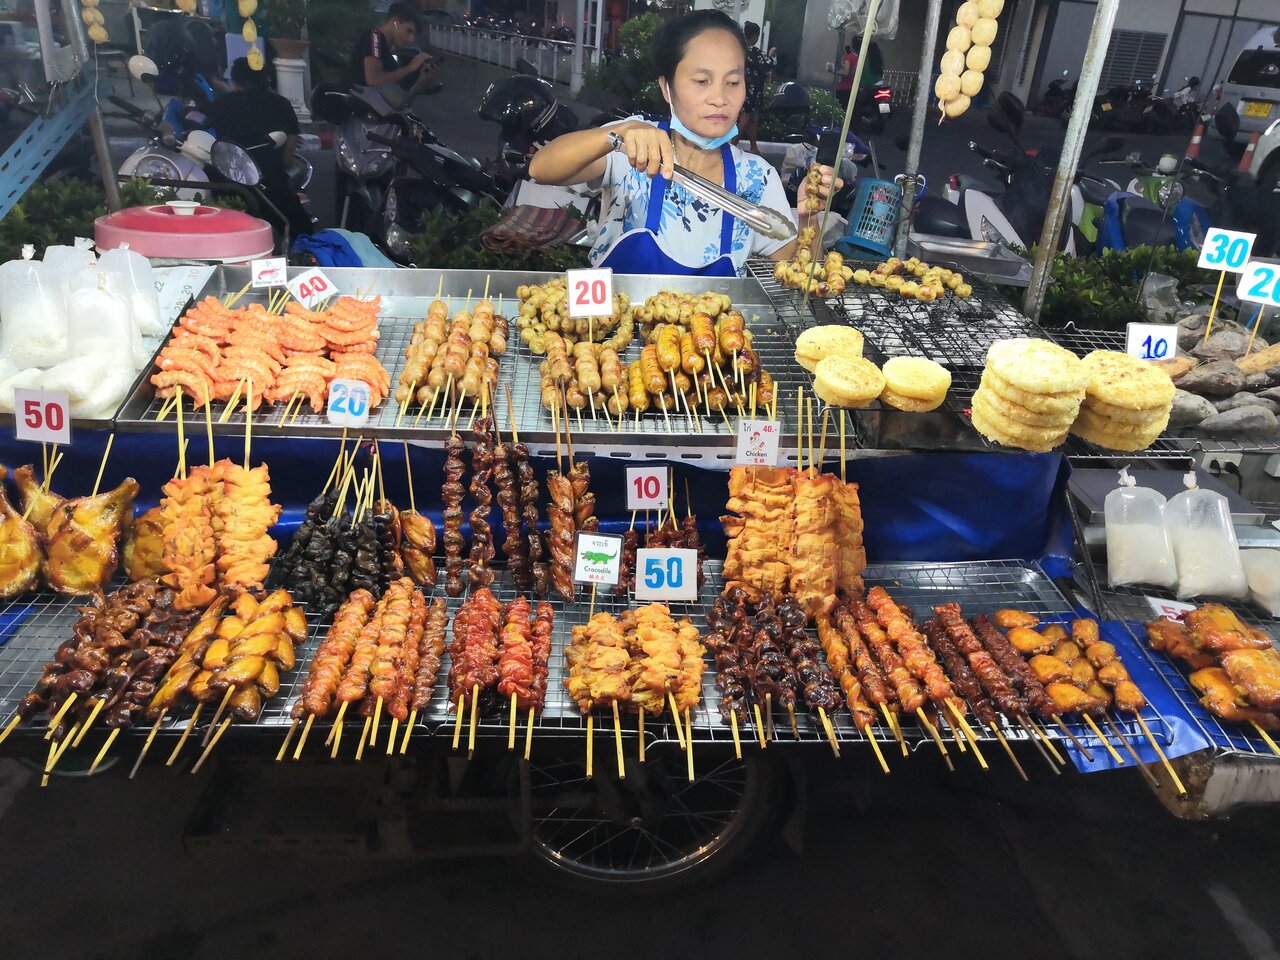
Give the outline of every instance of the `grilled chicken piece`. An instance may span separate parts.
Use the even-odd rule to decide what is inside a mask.
[[[1254,709],[1239,695],[1226,671],[1219,667],[1210,667],[1194,671],[1189,678],[1194,689],[1201,694],[1200,704],[1213,714],[1228,721],[1244,723],[1254,722],[1264,729],[1270,730],[1280,728],[1280,719],[1270,712]]]
[[[1060,624],[1055,623],[1053,624],[1048,624],[1039,631],[1053,646],[1060,642],[1068,640],[1069,636],[1065,628]]]
[[[1147,702],[1140,690],[1134,683],[1126,679],[1116,684],[1113,689],[1116,706],[1121,710],[1131,712],[1137,712],[1147,707]]]
[[[124,564],[127,575],[132,582],[152,578],[158,578],[169,572],[163,560],[164,544],[164,527],[161,509],[158,505],[147,511],[136,519],[131,535],[126,536],[124,551]]]
[[[1039,654],[1030,658],[1029,665],[1037,680],[1044,685],[1060,681],[1069,682],[1070,676],[1070,671],[1066,664],[1054,656]]]
[[[1040,624],[1039,618],[1033,614],[1014,609],[1000,609],[995,612],[991,618],[998,627],[1005,630],[1009,630],[1016,627],[1020,627],[1035,630]]]
[[[1048,693],[1058,707],[1064,712],[1081,712],[1092,713],[1104,708],[1104,702],[1075,686],[1069,683],[1054,682],[1045,685]]]
[[[1197,650],[1185,625],[1163,618],[1159,618],[1145,624],[1149,644],[1151,648],[1182,660],[1195,671],[1215,665],[1215,658],[1210,654]]]
[[[14,471],[13,478],[21,496],[22,513],[26,516],[29,523],[43,536],[47,536],[49,521],[54,511],[64,502],[64,498],[50,490],[45,489],[35,478],[34,465],[24,465]]]
[[[1117,661],[1115,646],[1106,641],[1097,641],[1086,649],[1085,656],[1095,668],[1101,669]]]
[[[1249,703],[1262,710],[1280,710],[1280,653],[1273,648],[1262,650],[1232,650],[1221,655],[1221,664],[1236,687],[1242,690]]]
[[[1007,637],[1010,643],[1021,653],[1026,656],[1045,653],[1053,647],[1054,640],[1033,629],[1025,627],[1013,627],[1008,630]]]
[[[1206,603],[1197,609],[1189,612],[1183,616],[1192,643],[1198,648],[1220,653],[1231,650],[1251,649],[1262,650],[1270,648],[1272,644],[1270,637],[1263,631],[1248,626],[1241,622],[1233,612],[1220,604]]]
[[[9,501],[2,482],[8,475],[8,471],[0,466],[0,599],[7,599],[36,588],[39,582],[42,558],[40,536],[34,526],[22,518]]]
[[[116,570],[119,560],[119,546],[123,524],[132,511],[133,502],[139,488],[138,482],[129,477],[112,491],[96,496],[67,500],[55,510],[49,524],[47,552],[44,569],[46,579],[53,589],[67,594],[85,594],[100,591]]]
[[[402,511],[399,516],[401,531],[401,554],[407,573],[416,585],[424,587],[434,587],[436,576],[436,569],[432,556],[436,548],[437,532],[432,522],[428,517],[409,511]]]

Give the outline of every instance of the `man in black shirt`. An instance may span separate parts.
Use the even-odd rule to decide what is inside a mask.
[[[401,83],[412,78],[412,89],[425,84],[434,71],[433,59],[425,52],[418,53],[404,67],[397,67],[392,50],[410,46],[416,41],[418,26],[417,14],[413,5],[405,0],[396,0],[387,10],[381,25],[360,35],[354,44],[349,65],[349,79],[352,85],[377,87],[385,83]]]
[[[210,124],[218,139],[232,142],[247,149],[262,173],[261,185],[268,198],[287,219],[291,235],[313,232],[313,223],[291,185],[286,172],[292,162],[300,130],[295,111],[288,100],[269,89],[264,71],[251,69],[246,58],[239,58],[231,66],[232,91],[217,98],[209,111]],[[270,134],[277,131],[286,134],[285,144],[279,148],[268,146]]]

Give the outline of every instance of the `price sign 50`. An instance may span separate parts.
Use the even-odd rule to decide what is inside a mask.
[[[698,563],[696,550],[682,549],[645,549],[637,550],[636,566],[638,571],[635,597],[641,601],[695,601],[699,595],[697,581]]]
[[[15,439],[64,444],[70,444],[69,396],[64,392],[17,388],[14,392],[16,419]]]

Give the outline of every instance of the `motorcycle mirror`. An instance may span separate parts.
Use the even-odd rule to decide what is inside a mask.
[[[152,59],[143,55],[134,55],[127,61],[127,68],[130,74],[134,79],[144,82],[153,82],[158,76],[158,67]]]
[[[1125,146],[1125,141],[1123,137],[1114,134],[1106,137],[1096,146],[1094,154],[1104,154],[1116,152]]]
[[[278,148],[283,147],[287,139],[287,135],[281,131],[273,131],[268,134],[268,138],[274,146]]]
[[[228,141],[219,141],[214,144],[210,151],[211,163],[215,170],[232,182],[251,187],[256,186],[261,178],[260,171],[246,150],[239,146]]]
[[[1007,118],[1000,111],[989,111],[987,114],[987,119],[989,126],[1001,133],[1008,134],[1012,134],[1012,128]]]
[[[1240,127],[1240,118],[1233,105],[1228,103],[1223,105],[1217,112],[1215,116],[1215,126],[1224,138],[1229,142],[1234,141]]]

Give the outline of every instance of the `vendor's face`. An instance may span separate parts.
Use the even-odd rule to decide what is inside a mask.
[[[735,124],[745,99],[744,58],[741,46],[731,34],[721,29],[704,30],[688,42],[683,59],[679,63],[670,84],[660,80],[672,109],[686,126],[699,135],[714,139],[727,134]]]
[[[393,30],[391,39],[396,47],[408,47],[413,45],[416,40],[417,25],[412,21],[395,20],[392,24]]]

